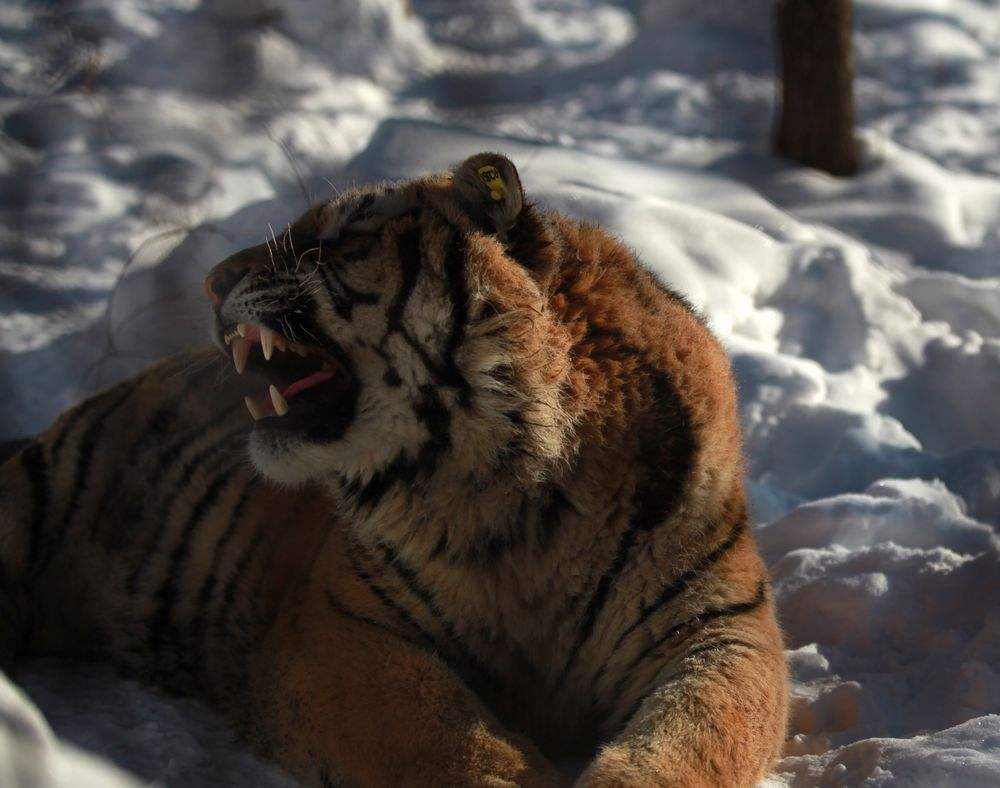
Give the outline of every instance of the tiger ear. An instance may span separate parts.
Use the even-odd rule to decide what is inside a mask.
[[[499,236],[502,241],[506,241],[509,232],[516,223],[524,207],[524,196],[519,176],[512,162],[504,156],[496,153],[481,153],[468,158],[455,169],[452,175],[454,187],[462,204],[486,231]]]
[[[525,200],[519,175],[512,162],[504,156],[494,153],[481,153],[471,157],[458,166],[452,174],[453,182],[462,206],[485,232],[495,235],[505,245],[508,256],[528,270],[543,289],[547,287],[560,255],[560,247],[547,215]]]

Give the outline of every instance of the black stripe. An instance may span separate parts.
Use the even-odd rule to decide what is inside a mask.
[[[64,423],[60,432],[51,444],[50,455],[53,467],[57,467],[61,458],[61,453],[70,434],[77,425],[81,423],[86,416],[102,402],[103,398],[97,395],[81,403],[64,416]]]
[[[181,459],[185,451],[206,435],[206,426],[200,426],[183,434],[155,457],[158,464],[156,468],[147,480],[152,486],[158,497],[149,507],[155,513],[165,511],[164,515],[154,514],[154,522],[159,522],[161,527],[153,533],[142,553],[154,555],[165,535],[164,530],[169,527],[170,513],[186,491],[194,474],[201,465],[217,451],[221,450],[238,432],[225,433],[221,438],[198,451],[180,466],[180,475],[167,487],[167,479],[174,474],[174,467]],[[137,567],[133,573],[141,571],[141,567]]]
[[[347,608],[338,598],[331,588],[327,587],[326,592],[327,602],[331,609],[349,619],[356,622],[366,624],[385,631],[388,631],[386,626],[372,618],[355,612]]]
[[[126,388],[130,390],[136,387],[137,383],[133,381],[127,381],[118,384],[105,392],[96,394],[79,404],[63,416],[65,422],[62,429],[51,444],[50,452],[50,459],[53,467],[57,467],[60,460],[60,455],[65,444],[75,427],[107,401],[108,397],[114,392]]]
[[[451,237],[451,243],[446,254],[445,272],[452,299],[452,322],[444,352],[444,363],[437,363],[407,329],[403,321],[406,306],[417,284],[422,265],[422,237],[419,227],[415,227],[401,234],[397,241],[397,249],[402,275],[400,289],[387,312],[387,332],[381,343],[383,347],[390,334],[399,334],[417,356],[437,384],[458,388],[461,403],[467,406],[471,393],[471,387],[459,370],[454,361],[454,354],[463,339],[467,320],[468,299],[464,268],[467,250],[464,236],[456,230]]]
[[[168,404],[157,409],[146,424],[129,451],[123,467],[131,469],[136,465],[142,452],[151,441],[160,441],[168,432],[177,414],[176,406]],[[90,529],[92,537],[96,537],[98,530],[107,519],[106,517],[121,489],[120,485],[108,485],[95,512]],[[107,535],[106,547],[114,549],[128,543],[128,535],[123,528],[112,528]]]
[[[413,617],[406,609],[391,598],[386,590],[381,587],[370,574],[361,567],[354,550],[349,550],[349,556],[354,570],[357,575],[384,607],[402,621],[404,625],[415,631],[428,647],[435,648],[435,641],[431,636]]]
[[[624,717],[620,726],[622,729],[626,728],[638,712],[642,704],[645,700],[647,696],[645,695],[640,695],[633,703]]]
[[[169,559],[167,572],[155,598],[157,606],[147,627],[148,639],[155,650],[166,643],[172,634],[177,634],[177,628],[172,621],[173,609],[177,600],[182,571],[190,553],[192,538],[203,519],[215,504],[225,488],[229,484],[233,467],[229,466],[223,469],[213,480],[192,508]]]
[[[578,629],[576,638],[556,684],[561,687],[572,668],[581,649],[592,633],[599,613],[605,604],[613,582],[618,578],[626,562],[640,530],[630,524],[620,537],[615,555],[610,565],[601,578],[594,593],[589,600]]]
[[[402,322],[402,315],[405,310],[405,302],[399,309],[398,317],[394,315],[392,320],[387,321],[387,331],[380,343],[379,349],[382,350],[388,338],[394,333],[400,335],[411,350],[419,357],[421,362],[435,382],[442,385],[454,385],[454,381],[450,377],[448,372],[430,356],[429,352],[415,339]],[[407,301],[412,293],[412,287],[406,295]]]
[[[211,565],[200,587],[195,604],[195,612],[192,618],[189,639],[191,643],[190,648],[192,653],[190,664],[195,668],[203,663],[207,645],[204,639],[206,635],[209,612],[208,608],[219,580],[219,574],[225,551],[235,534],[239,532],[245,507],[251,495],[255,491],[259,481],[257,477],[251,477],[244,486],[228,518],[226,527],[213,548]]]
[[[710,552],[697,561],[693,566],[684,572],[663,588],[655,600],[649,606],[641,605],[639,617],[619,636],[611,650],[612,656],[628,637],[652,615],[674,600],[696,577],[706,571],[732,549],[746,529],[746,520],[740,519],[733,526],[725,539]]]
[[[327,294],[331,301],[335,313],[345,320],[351,320],[353,313],[353,306],[341,291],[335,288],[336,283],[328,266],[319,267],[320,275],[323,280]]]
[[[407,344],[418,356],[425,367],[436,383],[440,384],[447,385],[447,373],[443,372],[442,367],[433,360],[428,352],[409,332],[404,326],[398,332]]]
[[[222,592],[222,603],[219,614],[214,623],[214,629],[219,630],[225,626],[228,614],[232,615],[231,624],[241,631],[246,626],[242,616],[234,607],[237,587],[248,571],[252,562],[256,557],[261,548],[265,543],[265,525],[259,525],[244,551],[238,560]]]
[[[482,535],[462,545],[461,549],[447,552],[446,558],[450,563],[486,567],[492,565],[512,552],[530,547],[539,555],[545,552],[551,544],[560,521],[559,510],[571,505],[560,489],[554,487],[546,506],[532,522],[533,501],[526,496],[522,498],[517,515],[505,530]],[[444,553],[447,547],[447,540],[444,534],[430,557],[434,558]]]
[[[341,290],[343,294],[349,298],[353,303],[358,303],[366,305],[374,305],[379,303],[381,299],[381,294],[374,292],[367,292],[358,290],[347,283],[336,268],[324,266],[323,269]],[[365,249],[366,253],[364,257],[368,256],[370,250]]]
[[[674,386],[666,374],[648,365],[639,349],[629,346],[618,332],[603,332],[599,329],[588,330],[593,336],[605,334],[618,343],[605,350],[605,354],[637,359],[647,372],[653,389],[650,401],[655,404],[638,430],[639,445],[636,457],[639,478],[631,499],[633,510],[627,526],[619,539],[613,559],[601,578],[584,611],[575,640],[559,678],[560,685],[573,667],[581,649],[591,636],[613,586],[619,577],[640,534],[651,531],[664,522],[680,503],[693,466],[696,447],[689,417]]]
[[[754,651],[759,651],[760,649],[758,645],[742,639],[736,638],[724,638],[699,644],[686,651],[683,657],[686,659],[715,651],[731,649],[735,647],[739,647]]]
[[[432,475],[442,454],[451,447],[450,425],[451,415],[440,399],[434,387],[428,385],[421,388],[421,398],[413,405],[415,417],[427,427],[431,438],[421,446],[415,459],[410,460],[403,451],[385,468],[377,473],[365,484],[355,481],[343,484],[344,494],[358,507],[376,506],[390,489],[396,484],[411,485],[419,479],[427,479]]]
[[[413,463],[408,462],[403,454],[399,454],[386,468],[374,474],[368,482],[363,484],[356,480],[347,481],[341,480],[341,486],[344,494],[353,504],[355,508],[373,507],[377,505],[392,486],[398,481],[406,483],[415,473]]]
[[[456,229],[452,234],[445,258],[444,269],[452,306],[452,322],[443,353],[443,376],[442,383],[456,387],[459,391],[459,403],[468,408],[471,398],[471,386],[462,374],[455,361],[455,354],[464,339],[468,317],[468,303],[469,299],[466,278],[466,264],[468,256],[467,240],[463,233]]]
[[[396,370],[389,364],[383,376],[383,382],[388,386],[392,388],[397,388],[402,385],[402,379]]]
[[[222,603],[220,604],[211,629],[214,634],[222,633],[229,638],[234,638],[237,642],[229,646],[230,652],[237,645],[244,645],[254,633],[250,632],[246,615],[236,606],[236,591],[249,572],[252,563],[257,558],[266,542],[265,537],[266,525],[258,525],[256,531],[237,561],[221,594]],[[254,601],[251,594],[244,594],[240,599],[253,605]],[[208,635],[205,636],[207,646]]]
[[[387,324],[390,331],[404,332],[403,316],[408,301],[416,286],[422,265],[420,248],[421,242],[421,233],[419,227],[414,227],[400,234],[397,240],[397,254],[399,258],[402,275],[399,292],[387,311]]]
[[[392,360],[389,354],[381,345],[372,346],[372,349],[386,365],[387,369],[383,377],[383,381],[388,385],[395,388],[401,386],[403,382],[397,370],[393,367]],[[384,343],[384,338],[381,343]]]
[[[709,608],[673,626],[635,657],[623,671],[615,687],[612,697],[617,698],[621,697],[625,684],[632,676],[635,669],[669,641],[681,634],[689,637],[710,623],[721,618],[739,616],[753,611],[760,607],[767,600],[766,581],[762,580],[758,584],[756,593],[751,599],[719,608]]]
[[[345,321],[352,320],[354,307],[358,304],[374,305],[380,301],[380,294],[359,291],[349,286],[338,273],[328,266],[320,266],[319,270],[335,312]]]
[[[208,431],[231,415],[233,411],[231,404],[227,402],[226,407],[211,415],[208,419],[191,429],[179,434],[173,442],[156,454],[155,458],[158,464],[156,472],[158,482],[170,473],[172,467],[181,457],[184,451],[200,438],[204,437]],[[232,436],[241,431],[245,433],[247,428],[233,430],[228,435]],[[150,440],[158,438],[156,434],[145,436]],[[171,491],[171,495],[177,492],[176,488]],[[138,452],[135,457],[138,461]]]
[[[500,533],[492,533],[481,536],[464,547],[460,553],[448,553],[448,560],[453,563],[458,563],[480,567],[491,566],[503,556],[524,543],[523,534],[507,530]]]
[[[382,553],[384,563],[393,569],[397,575],[403,582],[409,592],[418,598],[444,631],[446,637],[451,641],[457,641],[457,636],[453,624],[444,614],[438,606],[431,591],[420,584],[415,572],[400,558],[393,547],[383,541],[378,541],[376,545]]]
[[[430,561],[437,559],[443,554],[447,547],[449,534],[447,528],[444,528],[441,532],[437,541],[434,547],[429,554],[428,559]]]
[[[28,478],[31,491],[31,516],[28,527],[28,548],[25,575],[31,576],[38,561],[43,540],[45,523],[48,516],[50,500],[50,491],[47,477],[48,469],[42,446],[37,441],[21,453],[20,462]]]
[[[467,565],[483,568],[493,565],[503,556],[524,545],[526,541],[527,517],[525,511],[526,503],[522,502],[521,511],[513,524],[498,532],[482,533],[465,544],[460,551],[452,551],[447,554],[447,559],[450,563]]]
[[[751,651],[760,651],[759,646],[743,639],[735,638],[722,638],[694,646],[684,654],[684,659],[686,659],[715,651],[732,649],[736,647],[744,648]],[[641,695],[634,702],[623,719],[620,727],[625,728],[635,716],[647,696]]]
[[[327,265],[322,262],[324,250],[329,252],[330,257],[335,259],[337,263],[348,263],[364,261],[372,256],[372,251],[376,246],[379,240],[379,236],[373,233],[342,228],[341,232],[335,239],[325,238],[318,239],[315,244],[319,247],[317,258],[317,265]]]
[[[179,476],[165,493],[160,494],[156,506],[165,508],[166,512],[162,517],[155,520],[160,526],[153,534],[143,552],[146,556],[153,557],[157,555],[163,542],[167,537],[170,530],[171,514],[177,502],[181,500],[197,470],[218,454],[228,448],[230,443],[236,439],[243,437],[246,428],[240,428],[223,434],[223,436],[198,452],[185,463]],[[136,593],[140,581],[145,571],[151,569],[151,565],[139,564],[133,569],[126,582],[126,588],[130,594]],[[186,440],[175,443],[169,455],[168,463],[172,465],[177,454],[190,443],[194,435],[185,436]]]
[[[435,559],[444,555],[450,563],[487,567],[515,550],[531,548],[533,556],[541,556],[549,550],[562,523],[561,512],[565,509],[577,510],[561,488],[553,485],[549,489],[547,502],[537,517],[531,518],[534,510],[534,501],[526,496],[522,498],[516,518],[507,530],[485,535],[461,545],[459,549],[448,550],[448,533],[444,531],[428,558]]]
[[[433,468],[437,464],[432,442],[427,442],[421,449],[416,460],[410,462],[402,452],[385,468],[377,473],[365,484],[353,481],[342,485],[344,493],[357,508],[372,507],[377,506],[384,496],[397,484],[408,486],[414,483],[421,473],[422,468]]]
[[[420,466],[420,474],[424,478],[428,478],[432,475],[438,458],[451,447],[452,443],[450,430],[451,426],[451,413],[444,404],[434,386],[424,384],[419,391],[419,398],[413,404],[414,415],[428,430],[430,438],[421,448],[417,461]]]
[[[158,408],[151,416],[143,430],[138,436],[129,453],[129,462],[134,462],[148,445],[152,441],[158,442],[165,435],[169,432],[178,413],[177,408],[172,402]],[[210,422],[214,422],[219,413]]]
[[[563,522],[561,514],[563,510],[570,509],[579,514],[578,508],[567,497],[562,489],[554,485],[551,489],[551,497],[537,522],[536,529],[536,540],[540,553],[546,552],[551,546]]]
[[[102,434],[105,422],[132,394],[137,384],[133,380],[117,386],[106,394],[110,397],[117,389],[118,394],[111,402],[87,427],[80,439],[76,451],[73,481],[67,505],[60,526],[51,534],[46,535],[44,552],[39,557],[39,564],[33,571],[41,572],[61,546],[80,505],[80,500],[87,489],[95,451]],[[102,401],[106,402],[106,398],[100,397]]]
[[[472,675],[484,689],[495,691],[502,686],[498,677],[490,668],[474,655],[466,643],[458,638],[453,622],[446,616],[437,604],[431,591],[422,585],[414,572],[398,555],[392,546],[380,540],[376,545],[382,551],[385,564],[393,569],[409,592],[419,599],[444,632],[447,642],[431,641],[446,653],[454,656],[449,662],[461,672],[471,671]]]
[[[660,370],[644,365],[649,372],[653,390],[651,401],[656,403],[651,421],[640,426],[637,462],[641,476],[632,500],[636,508],[632,518],[633,526],[646,531],[656,528],[677,508],[682,498],[693,467],[697,448],[690,419],[678,393],[669,377]],[[640,350],[626,346],[620,349],[623,354],[640,356]]]

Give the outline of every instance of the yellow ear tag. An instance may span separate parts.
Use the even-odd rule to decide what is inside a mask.
[[[478,168],[477,172],[480,178],[490,191],[490,197],[495,201],[499,201],[503,199],[506,191],[506,187],[497,168],[491,164]]]

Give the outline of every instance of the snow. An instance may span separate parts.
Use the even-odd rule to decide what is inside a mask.
[[[42,716],[21,690],[15,687],[0,674],[0,785],[17,787],[72,786],[76,788],[136,788],[139,784],[132,777],[105,761],[69,745],[59,743]]]
[[[772,570],[794,678],[791,740],[768,785],[1000,786],[1000,222],[1000,8],[995,0],[857,0],[858,119],[865,160],[858,176],[840,180],[775,159],[767,151],[774,106],[770,0],[476,0],[364,0],[358,3],[246,0],[92,0],[59,4],[7,3],[0,10],[0,370],[7,406],[0,414],[0,436],[15,437],[41,430],[62,408],[159,356],[204,340],[206,319],[200,280],[212,263],[288,221],[308,204],[355,182],[416,175],[484,149],[504,151],[516,161],[528,192],[543,205],[594,220],[622,236],[665,281],[688,294],[727,344],[738,380],[753,513],[761,548]],[[116,678],[106,667],[41,661],[13,674],[63,740],[110,759],[141,778],[169,785],[287,785],[273,768],[252,758],[208,710]],[[44,724],[10,685],[0,683],[3,703]],[[50,734],[39,735],[54,758],[64,757]]]
[[[956,788],[980,788],[997,784],[996,760],[1000,757],[1000,716],[992,715],[974,719],[932,735],[915,736],[909,739],[887,738],[869,738],[823,754],[790,757],[782,761],[780,774],[765,781],[764,788],[775,788],[786,785],[788,779],[795,784],[814,786],[919,786],[929,788],[952,786]]]

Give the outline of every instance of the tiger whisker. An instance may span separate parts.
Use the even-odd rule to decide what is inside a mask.
[[[300,255],[297,256],[295,270],[296,274],[299,271],[301,262],[303,256],[310,253],[310,252],[320,250],[321,248],[320,246],[316,246],[305,251]]]
[[[278,247],[278,242],[272,225],[268,222],[268,228],[270,232],[276,250]],[[279,254],[279,257],[281,257],[287,273],[287,265],[284,260],[283,256]],[[275,267],[275,273],[277,273],[277,267]]]

